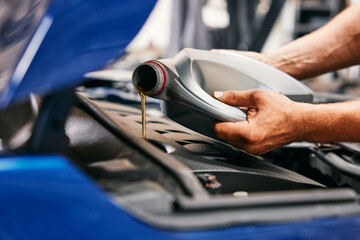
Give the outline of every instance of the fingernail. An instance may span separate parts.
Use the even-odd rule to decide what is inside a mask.
[[[221,98],[223,96],[223,92],[219,91],[215,91],[214,94],[215,97],[217,98]]]

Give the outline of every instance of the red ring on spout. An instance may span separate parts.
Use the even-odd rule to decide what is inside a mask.
[[[156,93],[148,96],[152,97],[157,95],[164,89],[166,81],[166,76],[164,68],[158,63],[154,61],[148,61],[144,63],[153,63],[160,67],[160,69],[161,69],[164,76],[164,79],[161,89]]]

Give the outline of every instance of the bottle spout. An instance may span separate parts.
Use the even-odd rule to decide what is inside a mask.
[[[134,71],[132,77],[132,82],[135,88],[140,92],[146,95],[153,97],[161,93],[165,86],[166,80],[166,74],[164,66],[160,63],[156,61],[148,61],[138,66]]]

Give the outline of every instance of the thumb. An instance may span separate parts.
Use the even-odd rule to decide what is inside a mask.
[[[239,106],[250,107],[255,106],[254,90],[249,90],[245,91],[213,91],[212,96],[218,100],[227,104],[235,106]]]

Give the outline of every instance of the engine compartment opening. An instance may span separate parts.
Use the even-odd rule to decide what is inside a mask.
[[[86,100],[90,109],[75,109],[67,124],[67,134],[71,142],[69,158],[74,159],[89,176],[119,204],[135,214],[140,213],[139,218],[157,226],[172,229],[198,229],[219,226],[220,222],[226,226],[230,222],[238,224],[253,222],[273,222],[324,216],[335,216],[353,214],[360,210],[354,185],[347,183],[324,181],[329,173],[319,170],[311,152],[303,149],[300,154],[294,151],[300,147],[280,149],[281,153],[275,152],[268,156],[256,157],[223,143],[190,130],[163,116],[148,116],[148,142],[140,141],[139,109],[117,104],[99,101],[93,101],[101,111],[89,113],[96,108],[90,100]],[[214,221],[209,219],[221,213],[223,217]],[[310,173],[316,170],[319,174],[315,180]],[[107,125],[110,119],[117,124]],[[246,219],[239,216],[251,216]],[[119,114],[126,110],[127,114]],[[101,116],[103,110],[106,115]]]

